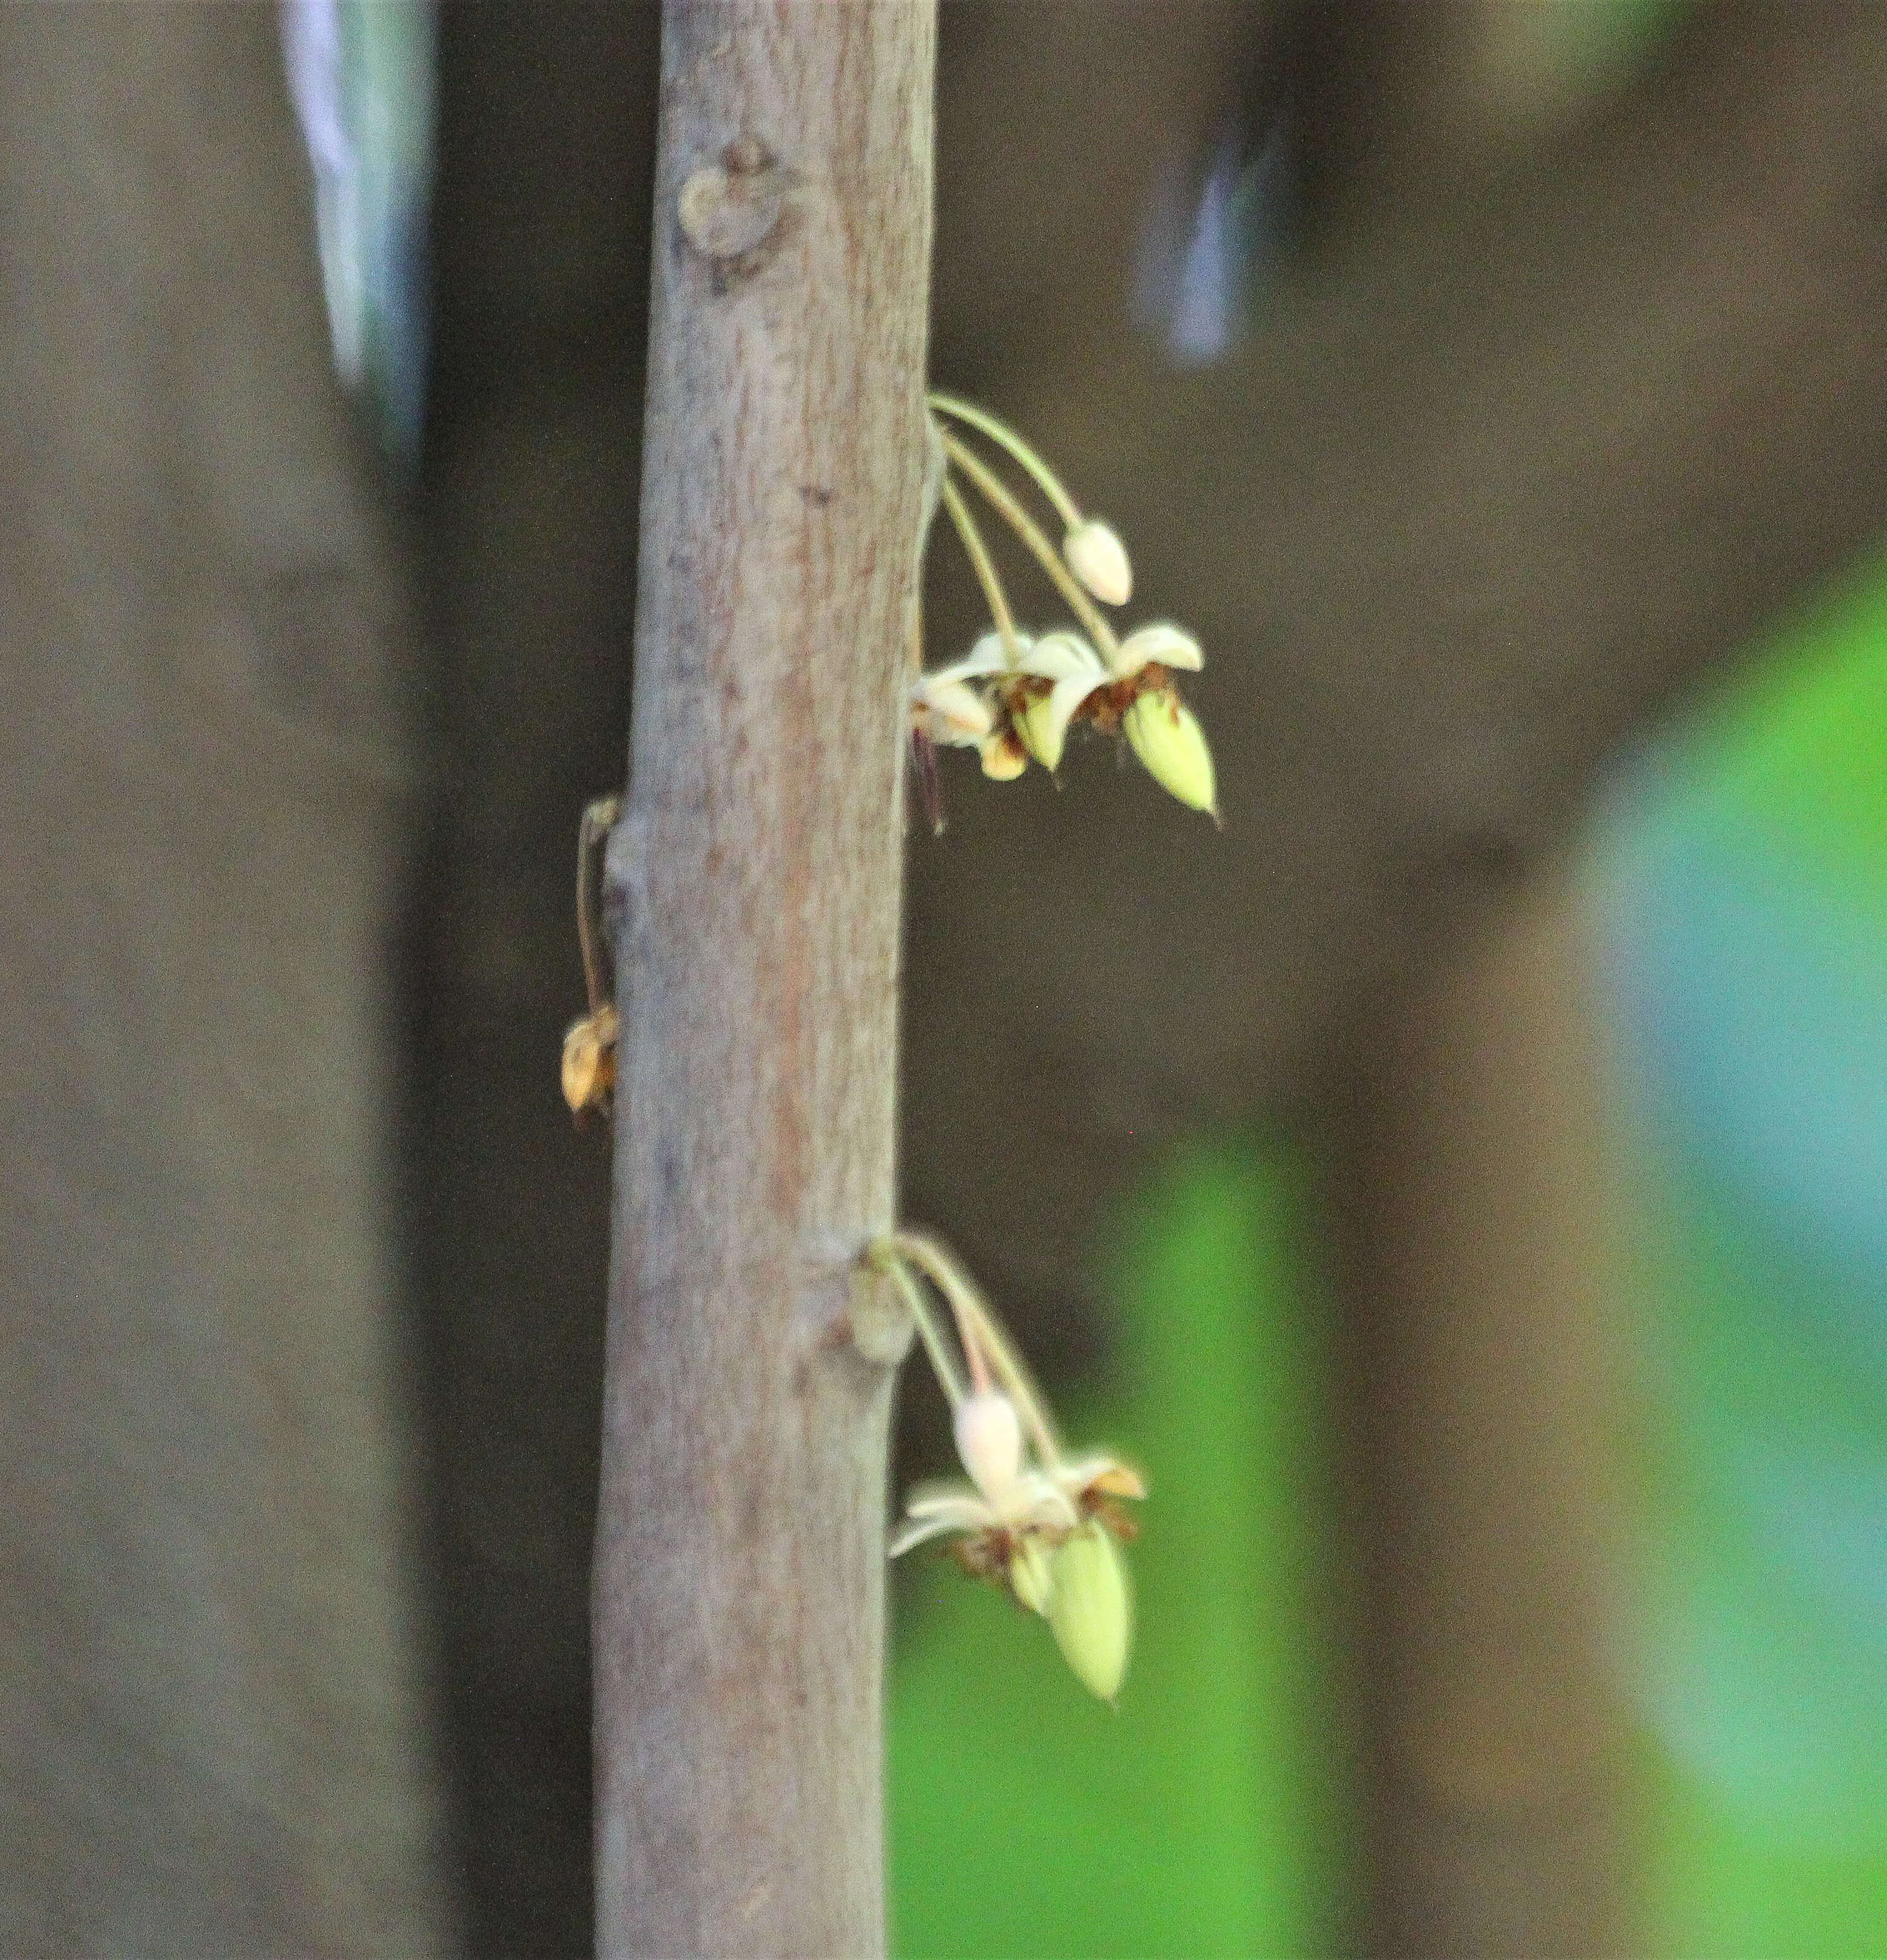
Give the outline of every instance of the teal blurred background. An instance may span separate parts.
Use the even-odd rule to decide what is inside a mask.
[[[1596,855],[1611,1004],[1621,1055],[1636,1209],[1634,1299],[1643,1447],[1634,1644],[1626,1656],[1645,1723],[1644,1886],[1654,1952],[1852,1955],[1887,1952],[1887,570],[1877,565],[1775,641],[1703,724],[1646,759],[1602,824]]]
[[[1850,1955],[1887,1953],[1887,564],[1777,633],[1703,714],[1635,761],[1595,828],[1587,874],[1618,1080],[1616,1135],[1633,1267],[1627,1300],[1635,1448],[1628,1605],[1617,1653],[1638,1728],[1638,1888],[1646,1952],[1663,1955]],[[1118,1717],[1084,1698],[1041,1628],[940,1562],[921,1566],[901,1587],[890,1722],[895,1940],[902,1955],[1329,1954],[1345,1951],[1361,1888],[1337,1618],[1344,1584],[1334,1536],[1329,1325],[1309,1258],[1306,1181],[1284,1147],[1222,1144],[1173,1162],[1122,1227],[1113,1293],[1124,1335],[1116,1392],[1068,1413],[1075,1435],[1117,1443],[1147,1466],[1153,1492],[1134,1556],[1141,1631]]]

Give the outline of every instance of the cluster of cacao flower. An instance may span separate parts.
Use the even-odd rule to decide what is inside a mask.
[[[1013,780],[1034,759],[1052,773],[1058,770],[1069,730],[1077,722],[1125,740],[1155,780],[1183,804],[1217,817],[1213,759],[1197,718],[1180,698],[1175,675],[1203,666],[1198,641],[1176,625],[1157,622],[1118,635],[1101,607],[1124,606],[1131,596],[1131,567],[1121,537],[1103,520],[1084,514],[1055,473],[1020,435],[985,409],[935,391],[927,399],[944,463],[939,498],[972,564],[994,622],[966,658],[917,676],[910,691],[912,735],[924,767],[937,746],[974,747],[991,778]],[[992,555],[957,479],[961,479],[1010,527],[1068,603],[1077,624],[1034,635],[1019,628]],[[1047,498],[1065,529],[1059,551],[1001,474],[963,437],[963,428],[976,431],[1017,464]]]
[[[1069,1455],[1061,1442],[1046,1405],[994,1312],[950,1254],[928,1236],[899,1231],[875,1242],[866,1258],[898,1285],[952,1414],[955,1444],[969,1481],[921,1484],[912,1491],[889,1545],[892,1558],[940,1537],[966,1572],[1005,1586],[1022,1607],[1045,1618],[1071,1669],[1093,1694],[1112,1704],[1125,1675],[1132,1634],[1131,1589],[1121,1544],[1135,1533],[1119,1500],[1144,1497],[1147,1487],[1137,1470],[1107,1452]],[[934,1303],[940,1297],[947,1310],[947,1328]]]

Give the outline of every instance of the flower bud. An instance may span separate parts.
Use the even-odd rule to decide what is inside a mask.
[[[1001,1389],[991,1388],[970,1392],[959,1401],[953,1417],[955,1440],[959,1458],[982,1495],[994,1505],[1014,1485],[1022,1467],[1022,1440],[1019,1417],[1011,1398]]]
[[[1082,586],[1105,603],[1113,606],[1124,605],[1131,597],[1132,584],[1131,565],[1123,542],[1112,527],[1101,520],[1090,517],[1068,533],[1063,543],[1063,558]]]
[[[1215,778],[1211,753],[1197,719],[1170,688],[1141,694],[1130,706],[1122,720],[1122,730],[1137,756],[1157,782],[1186,807],[1217,816]]]
[[[1133,1628],[1131,1588],[1124,1557],[1112,1538],[1098,1521],[1091,1521],[1068,1538],[1053,1555],[1051,1567],[1052,1590],[1047,1609],[1051,1626],[1064,1657],[1080,1681],[1098,1698],[1112,1703],[1118,1694],[1125,1670]]]
[[[615,1007],[606,1004],[573,1022],[565,1036],[561,1063],[562,1090],[573,1115],[581,1117],[590,1109],[606,1109],[613,1096],[616,1077],[616,1049],[619,1020]]]

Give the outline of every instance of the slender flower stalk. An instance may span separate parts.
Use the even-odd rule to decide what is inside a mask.
[[[1072,574],[1045,533],[1002,479],[961,440],[946,432],[942,438],[947,456],[1005,520],[1042,567],[1103,654],[1111,659],[1119,644],[1112,628],[1093,600]]]
[[[1103,520],[1084,515],[1057,473],[1025,438],[998,418],[969,402],[940,391],[932,391],[926,399],[932,412],[960,421],[995,443],[1026,471],[1053,506],[1066,527],[1061,555],[1084,587],[1107,604],[1124,605],[1131,596],[1132,578],[1130,562],[1119,535]]]
[[[1022,654],[1017,628],[996,566],[973,517],[959,491],[947,476],[941,485],[940,498],[974,569],[1002,643],[1006,664],[1012,669],[1020,666]]]
[[[1012,1399],[1044,1462],[1053,1466],[1061,1462],[1063,1451],[1045,1401],[1006,1331],[956,1259],[939,1241],[924,1233],[899,1230],[886,1236],[878,1245],[899,1267],[914,1268],[935,1285],[950,1309],[963,1351],[974,1369],[978,1360],[991,1371]]]
[[[941,391],[931,391],[927,397],[928,405],[934,411],[968,425],[1002,447],[1036,481],[1071,532],[1078,530],[1087,520],[1055,472],[1020,434],[992,414],[964,399]]]
[[[889,1276],[898,1288],[918,1333],[934,1371],[953,1411],[959,1405],[967,1392],[950,1347],[941,1338],[933,1316],[909,1264],[895,1251],[896,1234],[873,1249],[869,1261],[875,1269]]]

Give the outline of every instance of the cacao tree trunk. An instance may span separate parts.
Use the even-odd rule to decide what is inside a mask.
[[[890,1373],[850,1339],[848,1285],[856,1252],[892,1221],[905,705],[922,511],[934,13],[927,4],[729,5],[673,0],[665,10],[630,794],[608,858],[623,1038],[595,1607],[598,1947],[604,1955],[870,1954],[883,1942],[880,1799],[885,1453]]]

